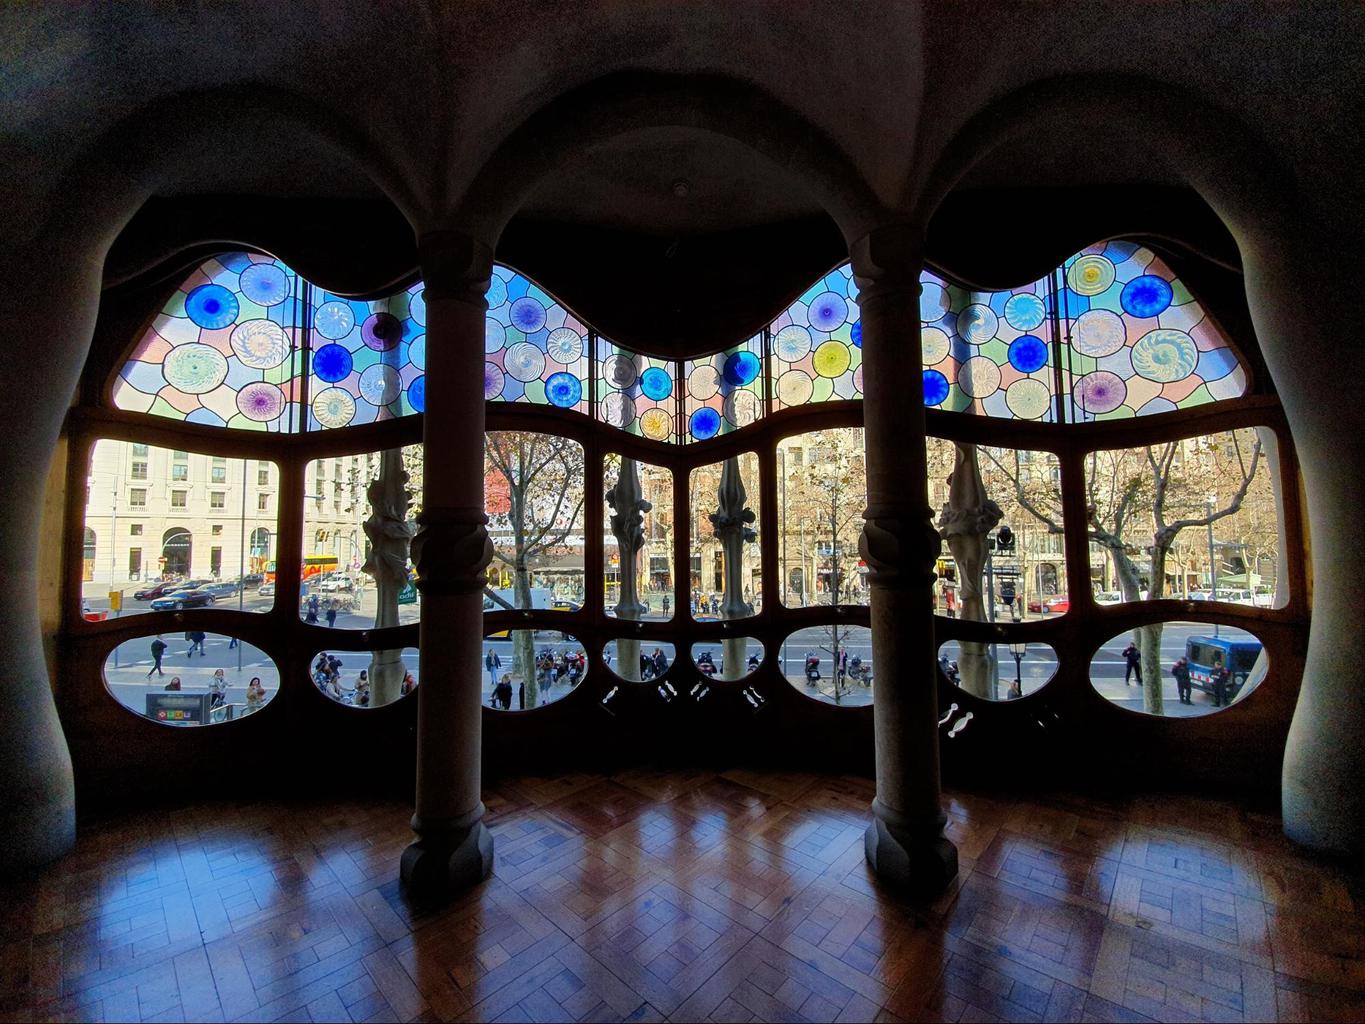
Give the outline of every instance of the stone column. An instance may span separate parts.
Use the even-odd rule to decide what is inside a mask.
[[[747,494],[742,482],[738,457],[732,456],[724,461],[718,492],[718,511],[709,517],[723,552],[724,592],[721,614],[724,619],[731,620],[753,616],[753,607],[743,599],[744,582],[743,561],[744,544],[753,542],[757,536],[752,527],[757,515],[746,506]],[[728,637],[722,643],[723,679],[738,679],[743,678],[747,644],[744,637]]]
[[[861,319],[868,507],[859,548],[869,570],[873,656],[877,682],[874,706],[877,794],[865,840],[866,857],[876,874],[891,886],[921,895],[942,891],[957,873],[957,850],[942,834],[946,819],[941,806],[932,586],[940,543],[927,502],[918,277],[922,263],[922,233],[906,224],[878,228],[851,246]]]
[[[413,890],[431,898],[448,895],[485,879],[493,864],[493,839],[482,821],[485,808],[481,801],[481,651],[483,632],[482,590],[493,549],[485,527],[483,469],[485,418],[483,379],[484,297],[491,274],[491,251],[473,239],[453,231],[425,235],[419,243],[427,311],[427,406],[424,416],[425,471],[423,475],[423,506],[412,548],[422,595],[418,699],[416,809],[411,825],[419,838],[401,856],[401,877]]]
[[[638,556],[644,542],[642,525],[644,513],[652,510],[652,503],[644,499],[636,460],[622,457],[617,482],[606,494],[606,500],[613,512],[609,523],[618,546],[620,590],[615,610],[618,619],[630,621],[642,618],[648,607],[638,598]],[[616,671],[623,679],[640,681],[640,640],[623,636],[617,642],[617,660]]]
[[[411,537],[407,516],[409,501],[406,487],[409,477],[403,466],[401,449],[389,449],[381,452],[378,476],[369,483],[366,491],[371,514],[364,524],[364,531],[370,543],[370,553],[363,568],[375,580],[377,604],[374,628],[396,627],[399,623],[398,598],[408,579],[407,567]],[[405,671],[401,648],[374,652],[370,665],[371,705],[377,707],[391,703],[399,698]]]
[[[966,620],[986,621],[986,608],[982,588],[982,575],[987,556],[987,536],[1003,516],[1001,509],[986,493],[974,444],[956,443],[955,468],[950,478],[949,500],[940,513],[938,525],[954,556],[961,590],[959,617]],[[985,700],[999,697],[993,691],[994,675],[989,645],[981,642],[964,641],[960,644],[959,669],[962,689]]]

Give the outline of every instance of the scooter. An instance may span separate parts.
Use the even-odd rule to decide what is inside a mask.
[[[820,658],[812,652],[807,654],[805,661],[805,674],[808,685],[815,685],[822,678],[819,670]]]

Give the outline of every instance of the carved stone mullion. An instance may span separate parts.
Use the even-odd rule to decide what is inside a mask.
[[[411,543],[412,554],[418,577],[416,585],[424,595],[462,595],[481,593],[486,583],[486,570],[494,556],[494,548],[486,527],[488,517],[479,509],[447,509],[426,507],[417,518],[418,529]]]

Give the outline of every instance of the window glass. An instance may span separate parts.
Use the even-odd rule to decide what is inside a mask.
[[[675,442],[679,439],[681,427],[676,421],[678,410],[677,364],[671,360],[643,355],[615,345],[600,337],[597,341],[597,377],[595,384],[600,419],[607,424],[654,441]]]
[[[141,445],[148,470],[148,486],[123,489],[132,443],[103,439],[96,442],[91,453],[86,524],[99,540],[96,557],[86,563],[81,597],[83,614],[97,618],[120,617],[138,613],[212,607],[265,612],[273,606],[273,595],[258,593],[268,564],[274,557],[275,518],[266,510],[243,510],[244,460],[227,460],[226,482],[221,490],[208,491],[201,480],[185,489],[169,487],[172,466],[209,463],[206,457]],[[122,527],[128,513],[135,508],[138,522]]]
[[[691,612],[697,619],[743,619],[761,610],[762,601],[758,523],[760,500],[757,455],[748,451],[723,462],[695,468],[689,478],[691,582]]]
[[[673,615],[673,500],[672,473],[666,469],[609,453],[604,459],[604,483],[607,493],[604,515],[604,546],[605,602],[607,615],[636,619],[667,619]],[[631,507],[637,509],[638,524],[630,519]],[[628,471],[622,484],[622,466]],[[627,569],[633,563],[633,575]]]
[[[803,406],[808,403],[862,398],[861,330],[856,284],[853,280],[851,264],[843,264],[813,284],[770,325],[773,409]]]
[[[692,648],[692,659],[697,670],[709,678],[721,680],[740,680],[757,670],[763,660],[764,650],[762,642],[750,637],[726,638],[717,642],[706,642],[694,644]]]
[[[399,649],[370,651],[319,651],[310,661],[310,678],[317,689],[334,702],[350,707],[375,708],[396,702],[411,693],[417,687],[419,664],[417,648],[408,647]]]
[[[609,641],[604,647],[603,658],[608,668],[621,679],[633,682],[650,682],[661,679],[674,663],[676,652],[673,644],[652,639],[623,639]]]
[[[1098,650],[1090,663],[1090,684],[1110,702],[1130,710],[1168,717],[1193,717],[1213,713],[1246,698],[1264,680],[1270,663],[1260,640],[1250,632],[1232,626],[1190,621],[1175,621],[1141,626],[1113,637]]]
[[[740,345],[701,359],[685,361],[683,365],[683,390],[685,427],[682,431],[682,441],[701,441],[748,426],[762,416],[764,411],[763,336],[759,335]]]
[[[874,670],[872,657],[871,630],[866,627],[840,624],[825,624],[801,628],[785,637],[779,653],[781,672],[798,691],[814,699],[842,706],[866,706],[873,702]]]
[[[1085,460],[1087,499],[1093,513],[1090,531],[1090,578],[1101,604],[1150,599],[1169,598],[1272,607],[1279,568],[1280,518],[1262,429],[1246,428],[1143,447],[1092,452]]]
[[[1041,689],[1055,674],[1057,667],[1056,651],[1047,644],[1035,642],[1020,642],[986,643],[951,640],[941,645],[939,652],[939,667],[949,681],[964,691],[985,700],[1008,700],[1027,695]]]
[[[530,710],[559,700],[571,693],[587,675],[587,660],[584,646],[574,637],[555,631],[511,630],[485,636],[482,679],[484,705],[497,710]]]
[[[777,447],[777,468],[780,580],[782,602],[790,608],[821,604],[867,604],[869,595],[865,566],[858,551],[866,499],[866,477],[862,428],[835,428],[784,438]]]
[[[588,328],[535,283],[506,267],[494,265],[486,298],[488,303],[485,336],[485,399],[492,401],[526,402],[585,412],[587,407]]]
[[[279,673],[274,663],[265,653],[250,644],[225,635],[194,630],[144,636],[123,642],[105,659],[104,678],[109,693],[124,707],[157,723],[178,728],[217,724],[244,718],[262,709],[279,691]]]
[[[411,560],[410,546],[420,505],[423,462],[421,445],[370,453],[335,472],[332,486],[306,493],[304,501],[303,557],[299,616],[307,623],[336,628],[361,629],[390,627],[419,621],[420,597]],[[322,480],[323,460],[317,460],[305,469],[305,480]]]

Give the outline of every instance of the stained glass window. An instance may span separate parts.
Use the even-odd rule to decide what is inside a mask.
[[[206,261],[186,279],[158,313],[113,385],[113,401],[118,408],[196,423],[244,429],[290,431],[298,426],[303,342],[301,327],[307,316],[302,279],[281,261],[258,254],[228,253]]]
[[[1058,275],[1058,302],[1063,334],[1062,361],[1071,396],[1071,417],[1076,422],[1111,419],[1167,412],[1242,395],[1246,387],[1246,373],[1228,342],[1168,266],[1150,250],[1127,242],[1112,241],[1090,247],[1065,262]]]
[[[597,342],[597,372],[596,389],[599,417],[608,424],[652,440],[674,442],[679,439],[679,428],[675,421],[678,405],[677,365],[674,361],[638,354],[600,338]]]
[[[684,441],[702,441],[746,426],[763,416],[763,355],[764,337],[760,334],[743,344],[700,359],[686,361],[683,365],[685,428],[682,432]]]
[[[522,401],[550,405],[586,413],[585,381],[588,373],[588,332],[585,326],[535,283],[506,267],[495,264],[487,297],[488,308],[485,338],[485,399],[493,401]]]
[[[862,398],[861,328],[851,265],[846,264],[830,272],[813,285],[771,324],[771,355],[773,409],[779,409],[832,400]]]

